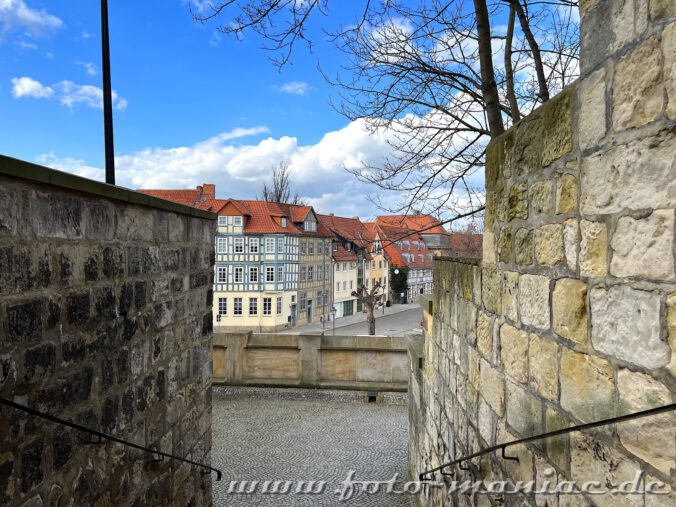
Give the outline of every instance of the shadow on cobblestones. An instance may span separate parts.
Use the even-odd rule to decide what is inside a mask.
[[[408,430],[407,409],[399,395],[387,398],[387,403],[369,404],[363,402],[364,393],[291,389],[217,388],[214,393],[213,410],[213,438],[212,463],[224,473],[222,482],[214,482],[214,505],[309,506],[351,505],[360,506],[413,506],[412,496],[385,493],[386,486],[382,485],[378,494],[357,496],[341,502],[337,493],[350,470],[354,470],[353,480],[387,481],[398,474],[395,490],[402,490],[407,478],[407,446]],[[298,481],[327,481],[322,494],[263,494],[264,481],[281,481],[279,488],[287,481],[292,493],[298,486]],[[228,493],[233,481],[256,481],[260,481],[252,494]]]

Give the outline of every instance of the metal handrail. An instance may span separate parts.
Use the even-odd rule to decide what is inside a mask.
[[[441,471],[445,468],[500,450],[502,459],[519,461],[517,457],[506,456],[505,453],[506,448],[517,445],[569,433],[622,422],[635,419],[656,415],[665,412],[676,410],[676,403],[672,403],[667,405],[611,418],[582,424],[523,438],[508,442],[495,445],[446,463],[425,471],[419,474],[419,481],[428,481],[433,480],[433,476],[435,472],[440,472],[444,475],[449,475]],[[425,478],[432,473],[432,478]]]
[[[222,471],[208,465],[177,456],[136,444],[82,425],[53,416],[40,411],[0,397],[0,404],[6,405],[34,416],[39,417],[54,423],[63,425],[98,437],[100,441],[104,439],[153,454],[154,455],[164,457],[183,462],[206,469],[207,473],[216,472],[217,476],[215,480],[220,481],[222,477]]]

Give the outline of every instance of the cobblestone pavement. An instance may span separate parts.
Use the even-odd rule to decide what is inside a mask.
[[[385,397],[386,403],[369,404],[362,402],[366,394],[353,392],[288,389],[215,388],[213,402],[213,435],[212,464],[223,471],[223,481],[214,482],[214,507],[247,505],[266,506],[331,506],[335,505],[372,506],[413,506],[411,496],[390,494],[360,495],[341,502],[335,491],[347,477],[350,470],[355,470],[353,480],[388,480],[399,473],[395,490],[401,490],[407,480],[407,411],[404,394],[395,394]],[[262,481],[293,481],[292,491],[297,487],[297,481],[327,481],[322,494],[263,494]],[[254,494],[227,494],[233,480],[261,480]]]

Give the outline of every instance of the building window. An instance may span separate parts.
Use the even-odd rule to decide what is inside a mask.
[[[282,297],[277,297],[276,300],[276,311],[277,315],[281,315],[282,313]]]
[[[236,315],[242,315],[243,311],[243,302],[241,297],[235,297],[234,300],[233,314]]]
[[[313,266],[309,266],[307,269],[307,279],[308,281],[312,281],[314,279],[313,276],[314,269]]]
[[[242,226],[243,221],[241,216],[234,216],[233,219],[233,225],[236,226]]]
[[[307,273],[307,269],[305,266],[301,266],[300,271],[300,281],[306,281]]]
[[[301,254],[306,254],[307,250],[307,241],[305,240],[301,240],[300,246],[301,252]]]
[[[274,282],[275,280],[275,272],[274,267],[266,267],[266,282]]]
[[[259,251],[259,238],[249,238],[249,252],[252,253],[258,253]]]
[[[219,266],[217,269],[217,283],[227,283],[227,267]]]
[[[287,219],[284,217],[282,217],[281,220],[281,227],[286,228],[287,224]]]
[[[218,219],[218,226],[227,226],[227,216],[219,216]]]
[[[300,307],[300,311],[302,311],[306,310],[307,300],[307,294],[305,293],[301,293],[299,300]]]
[[[342,266],[343,271],[346,271],[347,269],[347,264],[348,263],[344,262],[343,261]]]
[[[266,238],[265,241],[265,249],[266,253],[274,253],[275,251],[275,238]]]
[[[323,280],[323,268],[322,266],[318,266],[317,269],[317,280]]]
[[[272,315],[272,298],[268,297],[264,297],[266,298],[263,298],[263,315]]]
[[[339,292],[340,292],[340,282],[337,282],[336,285],[336,291]]]
[[[217,239],[217,243],[216,247],[217,249],[217,253],[225,253],[227,249],[227,238],[223,237],[218,237]]]
[[[375,287],[376,281],[374,277],[372,280],[372,288]]]
[[[366,277],[364,284],[364,285],[367,289],[369,284],[369,279],[367,278]]]
[[[381,259],[378,263],[379,264],[379,268],[382,268],[383,267],[383,263]]]
[[[310,255],[314,255],[315,248],[315,244],[314,240],[310,240],[308,243],[308,254]]]
[[[333,251],[337,251],[338,249],[338,245],[337,243],[333,243]]]
[[[351,262],[350,264],[350,268],[353,270],[356,269],[356,262]]]
[[[218,315],[227,315],[227,298],[218,298]]]
[[[340,263],[336,263],[336,271],[340,271]]]
[[[326,265],[324,267],[324,277],[327,281],[329,278],[329,267],[330,266]]]
[[[249,282],[258,282],[258,267],[250,267],[249,270]]]
[[[376,268],[376,262],[374,259],[371,264],[371,268],[374,269]]]
[[[304,230],[307,231],[315,232],[316,230],[316,222],[309,220],[308,220],[304,222]]]
[[[285,252],[284,248],[285,248],[284,238],[283,237],[279,237],[281,238],[278,238],[278,251],[279,253],[283,253]]]
[[[347,290],[347,282],[345,281],[343,281],[343,291]]]
[[[243,253],[244,251],[244,238],[239,237],[241,238],[235,238],[234,241],[234,252],[237,253]]]
[[[277,268],[277,280],[280,284],[281,283],[284,281],[283,274],[283,266],[282,268],[281,266]]]
[[[243,281],[243,267],[235,267],[234,270],[234,282],[237,283],[242,283]]]
[[[258,299],[256,298],[249,298],[249,315],[250,315],[254,316],[258,314]]]

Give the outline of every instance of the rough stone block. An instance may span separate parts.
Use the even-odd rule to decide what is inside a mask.
[[[536,260],[539,264],[548,265],[555,265],[561,262],[564,257],[563,224],[547,224],[535,230],[535,252]]]
[[[88,321],[90,313],[90,295],[88,291],[71,294],[67,297],[67,316],[69,324],[78,325],[83,325]]]
[[[555,288],[552,294],[552,308],[553,314],[552,321],[552,325],[554,332],[574,342],[584,346],[588,346],[587,315],[587,285],[579,280],[571,279],[561,279],[556,282]]]
[[[44,466],[43,457],[44,445],[42,439],[37,439],[26,447],[22,453],[20,464],[20,491],[24,493],[41,484],[44,478]]]
[[[676,180],[673,167],[676,148],[676,138],[671,130],[665,129],[648,138],[628,142],[583,158],[581,168],[581,212],[585,214],[605,214],[619,212],[623,210],[666,209],[676,207]]]
[[[519,313],[523,324],[535,327],[544,330],[549,329],[550,323],[549,288],[549,279],[543,276],[535,275],[521,275],[519,282]]]
[[[659,43],[655,37],[651,37],[642,43],[630,53],[619,61],[615,69],[613,89],[613,127],[617,131],[627,128],[641,126],[654,120],[661,114],[663,103],[662,73]]]
[[[507,374],[518,382],[525,384],[528,382],[528,346],[529,342],[527,333],[508,324],[503,324],[500,329],[500,355],[502,364]]]
[[[576,177],[571,174],[558,173],[556,180],[556,214],[563,214],[577,211],[578,203],[578,185]]]
[[[672,412],[640,420],[630,421],[617,426],[617,431],[623,446],[632,453],[653,466],[668,476],[676,466],[676,415]],[[623,368],[618,371],[617,380],[619,395],[619,407],[620,415],[654,408],[670,404],[672,396],[668,388],[651,377],[645,374],[633,372]]]
[[[551,180],[542,180],[531,185],[530,190],[530,199],[531,209],[534,215],[551,213],[553,209],[553,205],[552,190],[553,186]]]
[[[566,260],[566,264],[569,269],[574,272],[577,268],[579,240],[579,224],[577,219],[569,219],[564,222],[564,251]]]
[[[563,347],[561,357],[560,375],[561,397],[561,406],[579,420],[585,422],[589,422],[615,416],[615,406],[613,394],[614,385],[612,367],[609,362],[597,357],[576,352]]]
[[[676,118],[676,20],[665,27],[661,38],[662,50],[664,61],[664,68],[665,84],[667,95],[666,115],[671,119]],[[671,7],[671,14],[676,13],[676,3],[669,0],[660,0],[664,5],[669,4]],[[658,2],[653,0],[653,4]]]
[[[668,295],[667,298],[667,323],[668,339],[671,350],[671,360],[668,366],[668,369],[672,375],[676,376],[676,292]]]
[[[502,304],[502,315],[517,323],[519,322],[518,309],[518,287],[519,273],[515,272],[504,272]]]
[[[567,471],[569,466],[570,444],[570,439],[568,434],[548,438],[544,443],[546,452],[549,459],[561,469]],[[545,417],[545,426],[544,431],[549,432],[565,428],[571,425],[570,422],[559,413],[550,408],[546,408]]]
[[[530,341],[528,353],[529,356],[528,361],[530,373],[530,386],[542,397],[552,401],[558,401],[558,348],[556,342],[547,338],[541,338],[535,334],[530,334]]]
[[[38,339],[42,336],[42,315],[44,304],[43,300],[38,299],[27,302],[13,305],[6,308],[6,315],[4,325],[5,332],[7,339],[10,343],[23,343]]]
[[[520,183],[512,186],[510,190],[508,199],[507,218],[508,221],[519,218],[520,219],[528,219],[528,188],[526,183]]]
[[[86,237],[90,239],[101,240],[112,240],[115,230],[115,210],[110,204],[103,202],[95,202],[87,201],[84,207],[84,228]]]
[[[494,265],[497,261],[495,239],[494,232],[486,230],[483,235],[482,250],[482,261],[484,265]]]
[[[511,382],[507,382],[506,420],[508,424],[520,434],[524,436],[534,435],[542,432],[542,403],[525,389]]]
[[[645,368],[658,368],[668,364],[671,352],[668,345],[661,340],[660,321],[660,295],[655,293],[634,289],[626,285],[616,285],[607,289],[600,286],[592,288],[590,295],[591,326],[592,332],[591,338],[594,348],[603,353]]]
[[[499,314],[501,309],[502,285],[503,278],[501,272],[495,269],[484,269],[482,275],[482,295],[484,307],[489,311],[495,314]]]
[[[670,0],[650,0],[650,17],[652,20],[656,20],[669,17],[676,15],[676,4]]]
[[[527,266],[533,264],[533,232],[524,228],[522,228],[517,230],[515,237],[515,259],[518,266]]]
[[[647,217],[642,219],[636,220],[631,217],[621,217],[618,221],[617,226],[611,240],[612,256],[610,267],[611,274],[618,277],[638,277],[656,280],[672,279],[674,275],[674,258],[673,254],[674,240],[674,209],[667,210],[657,210]]]
[[[549,164],[567,154],[572,148],[572,128],[571,105],[571,96],[576,86],[575,84],[571,84],[564,89],[561,93],[547,102],[541,107],[543,135],[542,167],[548,166]]]
[[[500,417],[504,416],[505,400],[505,382],[504,377],[501,372],[494,368],[486,361],[482,360],[480,364],[480,372],[481,394],[485,400],[496,414]]]
[[[511,259],[512,245],[512,237],[511,228],[506,227],[501,230],[498,242],[497,252],[498,256],[498,260],[503,263],[509,263]]]
[[[603,277],[607,274],[608,264],[608,238],[606,225],[602,223],[583,220],[580,223],[580,236],[581,234],[579,261],[580,269],[580,275],[587,277]]]
[[[479,311],[477,318],[477,347],[483,356],[490,361],[493,355],[493,325],[494,319],[482,311]],[[676,298],[674,298],[675,302],[676,305]]]
[[[540,171],[542,166],[543,138],[543,131],[541,110],[537,110],[523,119],[516,126],[512,154],[512,158],[515,175]],[[524,183],[524,192],[527,190]]]
[[[579,100],[580,104],[579,108],[578,119],[579,145],[583,149],[595,147],[605,135],[606,131],[605,72],[605,68],[601,68],[583,79],[580,85]]]
[[[36,192],[30,202],[30,211],[33,224],[33,230],[38,237],[49,238],[58,238],[77,239],[83,237],[83,204],[81,199],[67,195],[55,193],[48,193]]]

